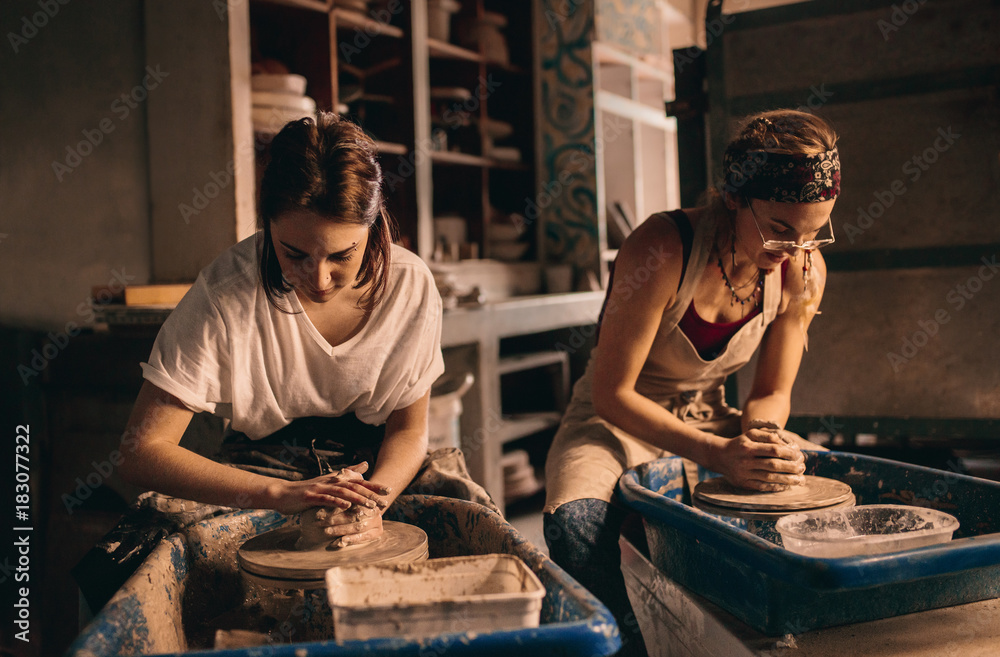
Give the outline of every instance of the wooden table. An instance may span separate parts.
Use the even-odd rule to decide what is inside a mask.
[[[503,508],[503,479],[500,463],[504,434],[508,428],[501,412],[500,372],[501,368],[500,343],[501,339],[575,327],[586,327],[581,338],[591,338],[604,298],[604,291],[548,295],[524,296],[468,308],[445,310],[442,333],[442,346],[446,349],[467,346],[474,347],[474,362],[464,364],[475,374],[476,383],[463,399],[463,413],[461,421],[462,447],[472,477],[483,485],[499,506]],[[553,349],[574,349],[578,347],[571,342],[565,345],[551,345]]]
[[[622,538],[622,569],[636,616],[642,629],[650,657],[992,657],[1000,654],[1000,598],[860,623],[805,632],[794,636],[778,637],[764,636],[727,612],[668,578],[626,540]]]

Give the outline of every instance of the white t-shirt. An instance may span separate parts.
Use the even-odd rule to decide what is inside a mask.
[[[442,303],[429,269],[418,256],[394,244],[385,295],[362,329],[347,341],[333,348],[309,320],[294,292],[284,295],[295,315],[281,312],[269,303],[257,275],[255,240],[253,235],[228,249],[204,270],[158,332],[148,363],[141,363],[144,379],[179,398],[191,410],[208,412],[230,419],[232,429],[255,439],[263,438],[302,416],[334,417],[354,412],[363,423],[382,425],[392,411],[407,407],[423,396],[444,369],[440,346]]]

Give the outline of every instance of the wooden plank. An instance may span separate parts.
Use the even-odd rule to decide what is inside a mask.
[[[254,0],[263,4],[270,4],[287,6],[325,13],[329,11],[332,0]]]
[[[601,110],[627,118],[671,132],[675,131],[674,120],[666,116],[664,107],[652,107],[607,91],[596,91],[596,101]]]
[[[562,364],[568,365],[568,354],[563,350],[534,352],[503,357],[499,360],[498,373],[502,375],[551,365]]]
[[[403,29],[376,20],[359,12],[349,10],[341,8],[335,8],[332,14],[338,28],[349,29],[360,29],[368,35],[383,36],[393,38],[403,38]]]
[[[450,59],[454,59],[473,62],[482,62],[484,59],[480,53],[445,42],[439,40],[428,38],[427,41],[430,57],[435,58]]]
[[[496,433],[496,438],[501,445],[558,426],[562,417],[562,413],[557,411],[526,413],[511,416],[503,421],[500,428]]]
[[[430,154],[431,161],[438,164],[474,166],[489,166],[493,160],[480,156],[464,153],[449,151],[432,151]]]
[[[160,284],[152,285],[126,286],[124,293],[124,301],[126,306],[137,306],[160,305],[176,306],[191,287],[191,284]]]
[[[602,290],[595,292],[580,292],[556,295],[544,295],[516,298],[490,305],[492,310],[491,326],[498,337],[508,337],[577,326],[587,326],[596,324],[605,294]]]
[[[593,45],[595,62],[602,64],[616,64],[630,67],[637,75],[639,79],[652,79],[673,84],[673,75],[668,62],[654,63],[623,52],[607,44],[596,42]]]
[[[724,20],[725,30],[732,31],[750,29],[806,20],[821,20],[826,17],[869,10],[874,10],[899,4],[899,0],[839,0],[835,2],[802,2],[752,11],[728,14]]]
[[[409,152],[405,145],[396,143],[380,141],[375,140],[375,144],[377,149],[380,154],[386,154],[405,155]]]

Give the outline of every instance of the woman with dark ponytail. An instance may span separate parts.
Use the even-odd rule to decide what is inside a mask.
[[[410,484],[428,456],[427,419],[430,386],[444,370],[440,346],[442,304],[431,275],[423,260],[393,243],[394,230],[383,199],[382,176],[374,143],[359,127],[330,113],[287,124],[270,145],[269,159],[260,185],[258,234],[231,247],[206,268],[160,330],[148,362],[141,364],[145,381],[129,422],[121,474],[129,481],[162,493],[222,506],[275,509],[285,514],[321,509],[310,516],[319,533],[345,546],[377,537],[381,532],[381,512]],[[211,412],[231,421],[222,456],[233,468],[179,446],[179,442],[194,412]]]
[[[826,122],[808,113],[781,109],[747,118],[726,150],[719,185],[701,207],[654,214],[629,236],[617,256],[601,319],[598,342],[550,449],[546,469],[545,534],[552,558],[604,601],[618,618],[628,654],[642,654],[640,638],[625,631],[635,626],[619,567],[618,536],[625,514],[613,496],[622,471],[664,456],[678,455],[718,473],[735,486],[755,490],[777,490],[800,483],[805,469],[801,448],[810,444],[782,428],[789,417],[791,391],[807,340],[807,327],[818,310],[825,282],[825,265],[818,249],[834,241],[830,216],[841,186],[836,134]],[[746,364],[760,346],[754,382],[741,412],[725,403],[723,381]]]

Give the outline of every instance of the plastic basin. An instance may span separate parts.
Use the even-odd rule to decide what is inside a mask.
[[[812,557],[835,558],[896,552],[950,541],[959,523],[953,516],[931,509],[899,505],[868,505],[850,509],[791,514],[781,518],[775,523],[784,547],[790,551]]]
[[[783,548],[773,528],[716,516],[692,507],[684,492],[682,466],[679,458],[660,459],[625,472],[619,482],[619,493],[625,504],[643,516],[652,563],[667,577],[726,610],[761,633],[776,636],[1000,597],[1000,483],[874,457],[834,452],[808,452],[805,473],[837,479],[851,485],[859,505],[895,503],[939,510],[954,516],[960,524],[950,542],[890,553],[833,558],[806,557]]]
[[[386,519],[412,523],[427,531],[431,558],[492,554],[512,554],[521,559],[544,586],[539,627],[485,632],[449,632],[429,638],[379,638],[367,640],[339,640],[309,636],[311,628],[332,626],[332,615],[324,588],[308,594],[302,609],[295,609],[298,622],[278,644],[240,649],[212,650],[213,629],[203,631],[207,619],[214,619],[243,601],[236,554],[240,545],[250,537],[283,525],[286,519],[272,511],[246,511],[212,518],[166,538],[89,624],[66,652],[74,657],[92,657],[118,655],[175,655],[202,649],[206,655],[241,657],[264,654],[274,657],[361,656],[373,655],[423,657],[430,655],[503,656],[613,655],[621,645],[617,626],[609,610],[530,543],[499,515],[475,503],[433,496],[401,496],[387,512]]]

